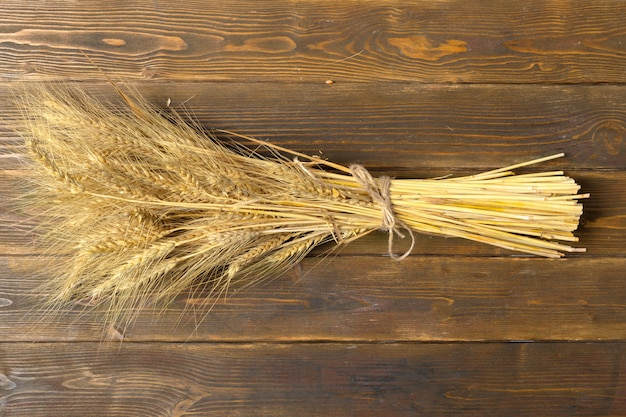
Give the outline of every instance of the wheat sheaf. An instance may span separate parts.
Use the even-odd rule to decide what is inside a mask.
[[[216,139],[215,134],[202,130],[175,112],[156,109],[136,93],[114,87],[125,101],[125,109],[95,99],[75,86],[44,83],[22,89],[17,100],[25,121],[22,132],[30,156],[29,174],[34,190],[28,210],[37,216],[41,241],[47,253],[59,255],[59,267],[45,284],[48,305],[52,309],[76,303],[105,306],[110,321],[128,320],[129,314],[154,305],[166,305],[182,292],[201,293],[213,299],[226,295],[231,288],[243,288],[277,276],[295,265],[315,247],[330,240],[341,246],[379,229],[389,235],[389,255],[399,261],[410,253],[396,254],[392,246],[394,239],[403,236],[412,239],[414,233],[463,238],[533,255],[554,258],[585,249],[571,247],[582,211],[580,186],[560,171],[513,174],[513,170],[564,156],[559,154],[469,176],[426,179],[375,178],[361,165],[345,166],[230,132],[218,131],[223,137],[237,137],[250,145]]]

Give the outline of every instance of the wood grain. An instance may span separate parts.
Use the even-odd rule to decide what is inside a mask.
[[[429,177],[449,174],[451,168],[473,170],[496,167],[565,151],[567,158],[540,166],[561,169],[624,169],[626,165],[626,86],[559,86],[371,84],[352,83],[346,84],[285,85],[274,83],[209,83],[205,84],[187,83],[143,83],[134,85],[151,103],[164,108],[169,97],[173,107],[181,110],[182,102],[202,127],[227,129],[269,140],[305,153],[319,155],[341,163],[359,162],[372,169],[399,176],[415,175]],[[14,167],[22,150],[15,129],[19,129],[21,116],[13,103],[10,88],[0,88],[0,111],[3,116],[0,144],[4,158],[0,158],[0,169]],[[112,87],[102,82],[80,84],[83,88],[101,100],[120,101]]]
[[[0,4],[0,401],[0,415],[9,417],[104,416],[487,416],[626,416],[626,280],[626,187],[626,3],[620,0],[570,1],[345,0],[171,1],[45,1],[4,0]],[[45,316],[33,291],[61,259],[40,256],[26,230],[34,222],[15,211],[15,198],[25,196],[23,142],[16,133],[21,117],[11,98],[22,83],[44,80],[76,80],[90,94],[120,104],[100,70],[121,84],[127,82],[159,107],[187,108],[202,127],[230,129],[343,163],[361,162],[375,174],[417,178],[474,172],[559,152],[567,157],[536,168],[564,170],[591,193],[578,234],[589,252],[554,261],[532,258],[461,240],[419,236],[414,255],[398,264],[386,256],[385,236],[371,235],[328,257],[324,247],[284,276],[218,303],[203,322],[200,298],[182,294],[166,312],[143,311],[133,328],[105,327],[100,314],[68,309],[55,317]]]
[[[61,344],[3,344],[0,380],[0,411],[5,417],[82,416],[88,415],[129,417],[184,416],[364,416],[482,416],[486,414],[504,416],[616,416],[626,414],[624,364],[625,344],[572,343],[460,344],[210,344],[125,344],[109,348],[87,343],[62,345]]]
[[[623,278],[626,258],[615,258],[550,260],[519,258],[473,258],[412,256],[399,263],[386,257],[362,256],[341,256],[331,259],[307,259],[298,268],[268,284],[248,290],[217,303],[206,317],[200,304],[206,301],[197,296],[181,296],[165,312],[144,311],[131,329],[116,328],[128,341],[311,341],[360,342],[388,340],[408,342],[510,340],[595,340],[618,341],[626,338],[626,283]],[[35,307],[40,300],[27,297],[51,267],[45,259],[37,260],[27,257],[0,257],[0,298],[5,300],[1,309],[0,335],[4,341],[68,341],[97,340],[110,329],[103,326],[103,313],[84,316],[80,307],[59,316],[47,317]]]
[[[100,79],[100,75],[84,54],[105,71],[129,79],[161,79],[175,81],[235,80],[296,82],[353,81],[402,81],[440,83],[624,83],[626,40],[622,17],[626,12],[626,5],[620,0],[605,0],[601,2],[575,1],[438,1],[422,0],[344,1],[318,0],[314,1],[264,0],[252,3],[233,0],[207,3],[194,1],[156,2],[146,0],[112,1],[106,9],[97,1],[35,3],[11,0],[0,5],[0,76],[9,79],[18,77]]]

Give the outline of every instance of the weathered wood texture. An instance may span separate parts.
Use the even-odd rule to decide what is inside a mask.
[[[1,345],[0,356],[11,374],[0,374],[0,403],[5,417],[31,417],[104,415],[126,417],[195,416],[366,416],[485,416],[485,409],[493,416],[618,416],[626,413],[624,363],[625,345],[588,343],[442,344],[155,344],[128,344],[105,349],[93,343],[63,345],[18,343]]]
[[[145,311],[131,329],[115,329],[131,341],[177,341],[184,340],[237,342],[260,341],[379,341],[426,342],[431,341],[536,340],[540,341],[595,340],[617,341],[626,339],[626,282],[623,278],[626,258],[571,259],[553,260],[514,258],[473,258],[413,256],[399,264],[388,257],[370,256],[341,256],[331,259],[308,259],[296,270],[268,284],[245,291],[215,305],[209,315],[201,322],[206,309],[198,306],[202,299],[183,295],[165,312]],[[27,296],[40,281],[31,272],[34,266],[45,277],[46,263],[27,257],[0,257],[0,268],[4,273],[0,296],[1,331],[6,341],[67,341],[98,340],[108,329],[102,330],[102,313],[82,318],[80,308],[59,317],[45,317],[41,311],[31,311],[35,301]]]
[[[9,78],[46,72],[52,76],[102,79],[81,51],[87,54],[104,70],[131,79],[158,78],[172,80],[282,80],[291,82],[356,81],[392,80],[418,82],[490,83],[521,83],[624,82],[626,45],[623,17],[626,13],[626,4],[621,0],[585,1],[478,1],[322,0],[310,1],[284,0],[197,2],[110,1],[105,8],[98,0],[82,2],[31,2],[8,0],[0,5],[0,62],[3,68],[0,74]]]
[[[0,154],[0,416],[244,416],[253,415],[422,416],[467,415],[538,416],[626,416],[625,348],[626,334],[626,88],[626,2],[618,0],[586,1],[457,1],[281,0],[198,2],[191,1],[33,2],[10,0],[0,3]],[[413,256],[399,263],[388,258],[385,235],[375,234],[329,255],[327,246],[282,277],[217,304],[203,322],[199,299],[181,295],[166,312],[142,312],[131,329],[103,328],[100,313],[82,315],[78,309],[48,318],[37,306],[41,300],[30,295],[58,259],[42,257],[26,230],[36,224],[13,209],[30,188],[24,185],[23,142],[19,137],[20,116],[10,97],[24,81],[76,80],[92,95],[120,103],[96,66],[119,82],[129,82],[157,106],[187,107],[201,126],[234,130],[342,163],[360,162],[377,174],[419,178],[470,173],[559,152],[567,157],[532,169],[564,170],[590,192],[578,236],[588,252],[557,260],[539,259],[460,240],[418,236]],[[125,342],[101,343],[124,336]]]
[[[277,83],[176,83],[140,83],[133,85],[155,105],[165,107],[168,97],[179,110],[182,101],[202,127],[232,130],[265,139],[305,152],[348,164],[358,161],[373,170],[400,176],[429,176],[449,174],[451,169],[478,169],[495,167],[564,151],[568,158],[539,166],[562,169],[624,169],[626,161],[626,86],[603,85],[583,86],[443,85],[357,83],[304,85],[284,85]],[[15,127],[20,115],[11,101],[10,89],[0,90],[0,106],[5,124],[0,133],[0,139],[5,145],[4,153],[21,152],[21,141],[9,127]],[[84,85],[94,96],[120,103],[111,85],[102,83]],[[0,167],[9,168],[11,161],[7,158]]]

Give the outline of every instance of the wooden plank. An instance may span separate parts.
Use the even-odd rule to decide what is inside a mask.
[[[199,80],[271,80],[284,82],[365,81],[399,81],[471,83],[563,83],[596,82],[623,83],[625,72],[623,63],[626,50],[622,16],[626,14],[626,5],[620,0],[607,0],[591,3],[585,0],[512,2],[506,1],[443,1],[417,0],[409,2],[394,0],[373,1],[353,0],[338,2],[330,0],[303,1],[281,0],[257,0],[253,5],[235,0],[221,1],[208,7],[202,3],[182,1],[157,3],[147,0],[124,1],[104,10],[99,1],[36,3],[12,0],[3,2],[0,11],[0,75],[5,78],[28,76],[97,79],[102,77],[82,52],[86,53],[104,70],[130,79]]]
[[[501,166],[564,151],[568,157],[540,167],[564,169],[625,169],[626,163],[626,86],[596,86],[426,85],[381,84],[377,86],[355,83],[344,84],[286,85],[271,83],[246,84],[142,83],[135,85],[148,100],[158,106],[165,107],[168,97],[178,109],[183,101],[200,126],[231,130],[265,139],[310,154],[320,155],[341,163],[359,162],[373,170],[384,170],[392,175],[405,176],[417,173],[426,176],[449,174],[451,167],[474,170]],[[3,116],[4,129],[0,131],[1,158],[0,169],[10,168],[22,150],[14,129],[19,129],[21,115],[13,103],[10,89],[2,88],[0,92],[0,112]],[[120,103],[113,88],[105,82],[81,85],[83,89],[97,97]]]
[[[587,252],[582,254],[568,254],[568,257],[621,256],[626,245],[626,194],[624,190],[626,171],[569,171],[568,173],[581,184],[583,192],[590,192],[592,197],[583,201],[584,211],[579,230],[575,233],[580,239],[576,246],[587,248]],[[40,249],[36,246],[33,234],[28,231],[37,225],[36,221],[19,212],[19,199],[28,193],[29,189],[20,186],[25,170],[0,170],[0,255],[31,255],[40,253]],[[460,239],[451,239],[417,234],[413,254],[418,255],[513,256],[514,252]],[[388,244],[386,235],[382,233],[375,233],[342,247],[339,254],[352,255],[383,255],[387,253]],[[315,254],[323,254],[333,250],[335,244],[328,244],[317,250]],[[408,240],[397,240],[397,251],[408,249]]]
[[[83,315],[80,307],[56,316],[50,316],[36,306],[43,300],[28,297],[50,269],[50,263],[28,257],[0,257],[0,315],[0,341],[65,341],[98,340],[123,333],[129,341],[327,341],[388,341],[577,340],[624,340],[626,336],[626,284],[623,272],[626,268],[626,258],[604,258],[551,260],[519,258],[410,257],[399,263],[386,257],[339,256],[333,259],[307,259],[298,268],[268,284],[244,291],[216,304],[206,318],[200,304],[207,301],[196,295],[182,295],[165,311],[143,311],[131,328],[106,328],[103,323],[103,313]]]
[[[200,415],[223,416],[392,416],[521,416],[616,416],[626,414],[624,364],[625,344],[538,343],[496,344],[189,344],[126,344],[110,347],[93,344],[16,344],[1,344],[0,411],[5,417],[64,417],[92,415],[134,417]]]

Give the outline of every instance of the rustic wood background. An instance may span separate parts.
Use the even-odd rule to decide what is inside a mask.
[[[527,1],[371,0],[67,1],[3,0],[0,4],[0,384],[0,415],[9,417],[64,416],[614,416],[626,415],[626,106],[626,2],[619,0],[531,0]],[[330,257],[322,249],[289,274],[218,304],[207,319],[199,324],[183,310],[196,301],[183,296],[160,317],[146,311],[119,344],[115,328],[103,333],[100,318],[69,311],[45,326],[33,326],[42,317],[29,293],[45,276],[50,260],[37,253],[23,227],[30,222],[11,210],[10,201],[25,190],[21,188],[23,143],[14,131],[21,117],[12,102],[12,87],[39,80],[74,80],[94,94],[113,99],[115,94],[86,56],[116,80],[131,83],[156,104],[185,102],[202,126],[235,130],[343,163],[360,162],[376,173],[407,177],[478,171],[564,151],[567,157],[544,165],[546,169],[563,169],[590,193],[579,235],[588,252],[557,260],[538,259],[459,240],[419,236],[412,257],[397,263],[386,255],[386,236],[371,236]]]

